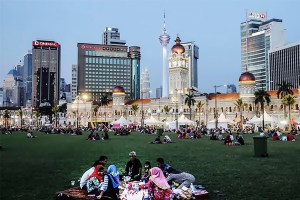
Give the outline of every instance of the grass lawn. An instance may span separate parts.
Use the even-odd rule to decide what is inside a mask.
[[[148,143],[154,140],[155,135],[146,135],[138,133],[133,133],[128,136],[115,136],[111,133],[109,141],[86,141],[87,133],[81,136],[61,135],[47,135],[43,133],[33,133],[39,137],[32,139],[26,139],[26,133],[16,132],[11,135],[0,135],[0,144],[2,148],[0,152],[0,200],[55,200],[55,192],[70,188],[70,180],[76,180],[76,185],[78,185],[77,181],[81,176],[100,155],[107,155],[109,159],[106,168],[110,164],[116,164],[120,172],[124,171],[125,165],[128,160],[128,153],[133,150],[137,152],[137,157],[143,163],[149,159],[153,167],[157,157],[163,157],[167,162],[177,169],[192,173],[196,178],[196,183],[206,186],[210,194],[210,199],[300,199],[300,140],[299,135],[296,142],[281,142],[268,140],[268,149],[269,157],[254,157],[253,142],[253,135],[244,135],[246,146],[225,146],[221,141],[211,141],[206,137],[194,140],[190,139],[177,140],[175,133],[168,133],[175,143],[154,145]],[[226,195],[221,197],[214,194],[213,190],[218,190]]]

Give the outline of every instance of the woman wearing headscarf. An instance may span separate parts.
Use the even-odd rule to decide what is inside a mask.
[[[94,194],[99,195],[99,188],[101,185],[102,180],[103,182],[104,168],[102,165],[96,165],[96,166],[93,172],[88,178],[86,186],[87,188],[87,192],[90,194]]]
[[[172,194],[172,191],[161,169],[157,167],[154,167],[150,169],[150,175],[148,183],[145,185],[148,187],[148,191],[153,200],[169,200]]]
[[[104,176],[104,181],[100,189],[100,195],[96,197],[99,199],[109,199],[118,200],[119,190],[118,188],[120,184],[119,173],[117,170],[117,167],[114,165],[110,165],[108,168],[107,173],[108,174]]]

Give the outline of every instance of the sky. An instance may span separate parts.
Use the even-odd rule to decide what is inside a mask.
[[[300,0],[294,0],[183,0],[116,0],[112,1],[94,0],[0,0],[0,88],[6,75],[24,56],[32,47],[32,41],[39,39],[43,40],[53,40],[61,44],[61,77],[65,78],[67,83],[71,83],[71,64],[77,64],[77,43],[91,43],[102,44],[101,36],[106,27],[118,28],[122,39],[127,41],[127,46],[141,46],[141,69],[148,69],[150,76],[150,85],[153,92],[151,96],[155,96],[155,88],[162,86],[162,48],[158,39],[163,27],[163,13],[166,12],[166,25],[167,31],[171,38],[168,48],[169,53],[177,34],[183,42],[194,41],[199,48],[198,71],[198,88],[200,92],[207,93],[214,92],[214,85],[233,84],[238,85],[238,80],[241,73],[240,32],[240,23],[245,21],[246,11],[260,11],[267,12],[268,19],[277,18],[282,20],[285,29],[286,43],[300,41],[300,28],[299,24],[300,16]],[[217,88],[221,92],[225,92],[225,88]]]

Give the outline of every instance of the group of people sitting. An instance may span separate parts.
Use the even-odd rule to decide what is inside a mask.
[[[272,136],[268,136],[271,137],[273,141],[279,141],[277,140],[286,141],[295,141],[296,139],[293,133],[291,132],[289,132],[286,136],[282,136],[282,133],[279,131],[275,131],[277,132],[273,132]]]
[[[107,168],[107,172],[106,173],[104,168],[107,162],[108,158],[105,156],[100,156],[99,160],[95,161],[95,162],[92,167],[85,172],[82,176],[80,180],[80,188],[87,191],[89,195],[90,194],[94,195],[99,199],[118,199],[120,182],[119,173],[116,166],[115,165],[111,165]]]
[[[150,144],[163,144],[172,143],[172,142],[171,138],[167,135],[165,135],[163,139],[163,141],[161,141],[160,136],[157,136],[153,142],[150,142]]]
[[[149,196],[154,200],[169,200],[173,194],[172,188],[177,187],[178,190],[180,190],[184,187],[190,187],[191,183],[195,183],[195,178],[193,175],[186,172],[182,172],[175,169],[168,164],[164,163],[164,158],[157,158],[157,167],[151,167],[151,163],[147,160],[144,164],[144,169],[142,174],[142,165],[140,161],[137,157],[136,152],[133,151],[129,153],[129,160],[126,165],[124,174],[120,175],[115,165],[110,165],[107,169],[107,173],[104,168],[108,160],[107,156],[101,156],[94,164],[90,169],[85,172],[81,178],[80,183],[81,189],[86,190],[90,194],[95,195],[99,199],[112,199],[117,200],[119,197],[119,186],[121,182],[119,177],[130,177],[130,181],[142,181],[145,183],[144,187],[148,192]]]
[[[200,130],[196,130],[192,128],[190,129],[191,128],[186,128],[188,129],[176,130],[177,135],[178,133],[178,138],[181,139],[194,139],[201,138],[201,132]]]
[[[245,144],[244,140],[243,135],[242,135],[238,133],[237,134],[235,140],[233,134],[231,133],[225,137],[224,140],[224,144],[227,145],[243,145]]]
[[[107,140],[109,139],[108,130],[109,129],[103,129],[103,132],[100,137],[99,132],[98,130],[92,130],[90,134],[88,136],[87,140]]]

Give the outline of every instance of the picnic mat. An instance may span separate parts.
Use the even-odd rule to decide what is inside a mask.
[[[88,196],[86,191],[81,189],[79,186],[78,187],[74,187],[63,191],[57,192],[56,193],[57,195],[57,199],[76,199],[81,200],[90,199],[94,199],[96,198],[92,196]]]

